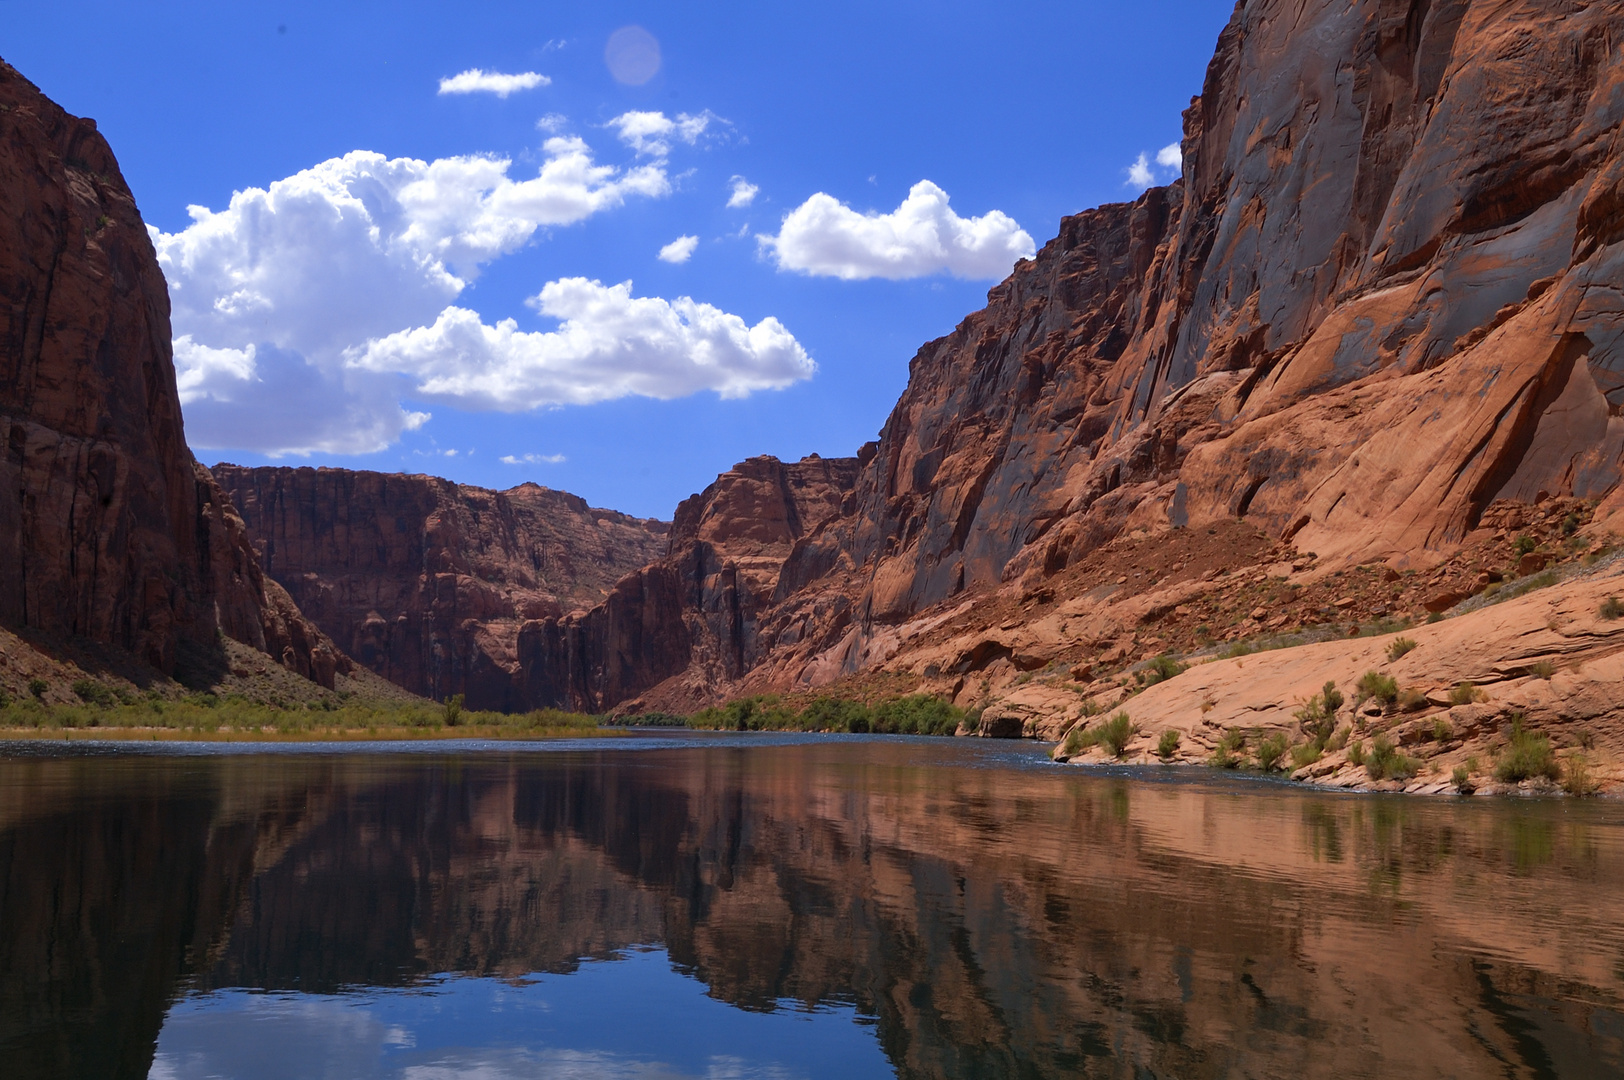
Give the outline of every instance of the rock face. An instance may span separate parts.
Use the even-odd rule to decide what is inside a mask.
[[[1452,555],[1493,501],[1569,496],[1619,511],[1624,429],[1624,141],[1624,9],[1602,4],[1491,3],[1486,0],[1243,0],[1220,39],[1201,94],[1186,113],[1181,181],[1065,220],[1058,236],[990,293],[988,306],[913,358],[908,387],[862,466],[847,512],[796,545],[747,654],[767,661],[741,688],[811,686],[873,665],[876,641],[936,606],[1088,562],[1105,542],[1128,531],[1196,527],[1238,518],[1337,567],[1382,560],[1397,569],[1427,569]]]
[[[533,699],[519,669],[520,628],[600,604],[620,578],[666,553],[668,525],[589,507],[581,498],[529,483],[500,493],[429,477],[329,469],[267,467],[250,469],[222,463],[212,475],[240,511],[265,574],[286,588],[296,606],[362,664],[400,686],[437,699],[463,693],[470,707],[515,710],[555,701],[549,694]]]
[[[69,116],[8,65],[0,62],[0,435],[5,447],[0,476],[0,624],[120,646],[163,672],[217,651],[216,630],[272,652],[284,663],[326,684],[346,661],[263,580],[245,551],[241,523],[207,475],[198,473],[185,443],[171,354],[168,294],[144,225],[111,151],[90,120]]]
[[[858,459],[825,459],[813,456],[790,465],[767,456],[746,460],[678,507],[666,557],[617,583],[605,602],[588,612],[525,624],[519,636],[519,657],[528,694],[533,701],[597,710],[607,710],[665,681],[665,707],[691,707],[710,699],[718,687],[733,683],[758,665],[771,641],[761,634],[761,624],[784,587],[779,574],[787,559],[849,508],[850,495],[859,467]]]

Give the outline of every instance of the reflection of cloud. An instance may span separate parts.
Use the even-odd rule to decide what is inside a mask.
[[[611,34],[605,48],[605,62],[616,81],[626,85],[642,85],[654,77],[661,65],[661,53],[658,41],[647,31],[640,26],[632,25],[618,29]]]
[[[437,1057],[433,1062],[409,1066],[399,1074],[402,1080],[528,1080],[539,1077],[555,1080],[685,1080],[693,1075],[679,1072],[666,1065],[606,1052],[559,1050],[532,1052],[520,1050],[474,1051]],[[757,1070],[739,1073],[709,1074],[707,1076],[774,1077],[778,1075]]]
[[[149,1080],[183,1080],[194,1077],[230,1076],[236,1080],[280,1080],[287,1077],[342,1077],[359,1079],[389,1075],[383,1069],[384,1048],[410,1046],[411,1033],[379,1021],[372,1013],[340,998],[229,993],[216,995],[197,1004],[177,1007],[161,1030]]]

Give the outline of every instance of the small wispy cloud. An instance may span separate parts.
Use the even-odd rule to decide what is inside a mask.
[[[759,191],[759,186],[750,183],[742,176],[736,175],[730,178],[731,193],[726,205],[730,208],[743,208],[751,205]]]
[[[1149,152],[1141,152],[1135,161],[1127,167],[1125,186],[1141,190],[1157,183],[1159,178],[1170,183],[1182,174],[1182,148],[1178,141],[1159,149],[1154,156],[1154,164]],[[1158,177],[1158,171],[1162,171],[1164,175]]]
[[[668,156],[674,139],[693,146],[713,124],[727,124],[707,110],[697,115],[679,114],[673,119],[658,111],[631,111],[611,119],[606,126],[615,129],[620,139],[640,155],[661,158]]]
[[[673,264],[685,263],[691,257],[699,242],[698,237],[691,235],[684,235],[665,245],[658,251],[658,259]]]
[[[537,120],[536,125],[537,130],[549,134],[555,134],[565,128],[568,124],[568,118],[558,113],[548,113]]]
[[[533,464],[561,464],[567,460],[565,455],[561,454],[542,455],[533,453],[529,453],[522,455],[506,455],[499,458],[502,463],[510,465]]]
[[[440,95],[480,93],[490,93],[504,99],[515,92],[549,85],[551,81],[548,77],[534,72],[511,74],[484,71],[478,68],[472,68],[451,77],[440,79],[438,91]]]

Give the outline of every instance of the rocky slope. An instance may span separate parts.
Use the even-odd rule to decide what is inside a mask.
[[[265,573],[285,588],[299,608],[361,664],[408,690],[441,699],[461,693],[471,708],[521,710],[551,699],[531,700],[519,668],[521,628],[540,619],[556,619],[601,603],[618,580],[666,553],[668,525],[591,507],[578,497],[528,483],[501,493],[425,476],[286,467],[245,468],[222,463],[212,474],[241,512]]]
[[[239,519],[209,475],[198,470],[185,443],[172,359],[167,290],[144,225],[112,153],[91,120],[71,117],[0,60],[0,435],[6,448],[0,472],[0,623],[35,640],[78,640],[117,648],[165,674],[210,668],[224,661],[216,631],[268,652],[287,667],[328,686],[349,663],[260,571]]]

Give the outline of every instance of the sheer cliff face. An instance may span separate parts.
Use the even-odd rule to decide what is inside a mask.
[[[546,695],[532,699],[519,668],[519,634],[524,625],[600,604],[620,578],[666,553],[667,525],[590,507],[579,497],[528,484],[499,493],[429,477],[322,469],[217,465],[212,474],[242,513],[266,574],[286,588],[301,610],[361,663],[408,690],[439,698],[462,692],[471,708],[520,709],[554,702]]]
[[[90,120],[71,117],[0,60],[0,435],[5,447],[0,474],[0,624],[79,637],[123,647],[163,671],[173,671],[183,652],[214,650],[217,627],[328,686],[345,661],[266,584],[246,544],[240,520],[206,474],[198,475],[185,443],[171,354],[168,296],[150,240],[113,154]]]

